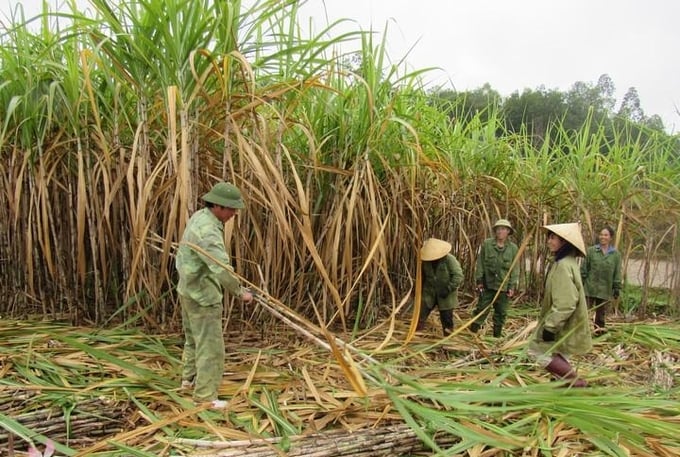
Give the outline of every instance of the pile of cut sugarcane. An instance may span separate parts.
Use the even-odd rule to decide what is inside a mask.
[[[526,342],[533,331],[529,314],[512,318],[501,340],[463,330],[442,341],[434,319],[429,329],[404,344],[409,332],[408,320],[390,320],[350,340],[338,332],[302,324],[309,334],[284,324],[263,333],[251,322],[252,331],[230,330],[225,334],[227,353],[221,396],[230,400],[227,411],[211,411],[196,405],[179,388],[181,334],[149,336],[140,331],[120,329],[102,330],[45,322],[0,321],[0,449],[13,449],[17,456],[31,446],[41,449],[49,439],[56,443],[57,455],[226,456],[369,456],[430,455],[439,448],[458,455],[535,455],[535,450],[584,453],[627,452],[631,455],[676,455],[680,450],[677,379],[680,356],[680,325],[676,322],[615,322],[606,335],[596,338],[593,353],[576,361],[582,375],[591,383],[589,389],[564,389],[526,358]]]

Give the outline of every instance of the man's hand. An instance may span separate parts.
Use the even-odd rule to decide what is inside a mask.
[[[507,293],[507,297],[510,298],[514,297],[515,294],[515,290],[511,288],[512,289],[508,289]]]
[[[241,295],[241,297],[242,301],[247,303],[252,301],[254,297],[253,296],[252,292],[246,289],[244,289]]]
[[[480,293],[482,293],[484,290],[484,285],[482,283],[478,283],[476,286],[477,291]]]

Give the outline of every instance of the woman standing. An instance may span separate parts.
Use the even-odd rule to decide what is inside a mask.
[[[444,336],[450,335],[454,327],[453,310],[457,304],[457,290],[463,279],[463,272],[459,262],[450,252],[452,246],[447,241],[431,238],[424,242],[420,252],[422,264],[422,301],[416,330],[423,330],[428,316],[436,305],[438,309]]]
[[[588,306],[595,309],[595,333],[602,333],[606,331],[605,324],[605,318],[607,305],[611,300],[619,298],[621,286],[621,255],[612,244],[614,229],[606,225],[599,233],[598,239],[599,243],[588,248],[585,260],[581,267],[581,274],[585,288]]]
[[[577,257],[585,255],[586,250],[578,222],[543,226],[548,232],[547,246],[553,257],[553,262],[548,271],[536,335],[530,345],[530,353],[537,358],[538,363],[545,367],[550,373],[561,379],[568,379],[573,387],[587,387],[587,382],[577,377],[568,360],[569,355],[588,353],[592,345],[587,306],[578,264]]]

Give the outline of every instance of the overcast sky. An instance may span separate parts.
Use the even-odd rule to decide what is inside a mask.
[[[611,77],[617,89],[618,103],[630,86],[637,89],[645,115],[660,114],[668,131],[680,131],[680,61],[680,2],[676,0],[332,0],[312,0],[301,10],[303,17],[313,16],[318,21],[354,18],[362,29],[382,32],[387,23],[389,54],[395,62],[408,53],[406,59],[413,68],[442,67],[425,77],[433,84],[452,84],[457,90],[475,89],[487,82],[504,96],[525,88],[534,89],[542,85],[549,89],[568,90],[576,80],[595,83],[604,72]]]
[[[668,130],[677,133],[680,129],[680,36],[680,2],[676,0],[345,0],[309,0],[299,13],[304,23],[311,16],[318,29],[340,18],[349,18],[357,21],[336,30],[373,30],[381,34],[388,24],[388,52],[394,63],[405,57],[411,68],[441,67],[424,77],[431,84],[452,86],[459,90],[474,89],[487,82],[503,96],[525,88],[534,89],[542,85],[549,89],[568,90],[575,81],[595,83],[601,74],[608,73],[617,88],[618,103],[630,86],[636,87],[645,115],[660,114]],[[0,0],[0,11],[5,14],[11,5],[23,3],[28,13],[38,13],[43,0]],[[50,5],[63,4],[60,0],[49,0]],[[78,0],[78,4],[87,4],[86,0]]]

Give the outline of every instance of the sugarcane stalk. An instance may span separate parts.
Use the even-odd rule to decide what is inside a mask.
[[[285,451],[286,457],[338,457],[347,456],[358,457],[407,455],[414,452],[430,451],[422,442],[413,430],[407,424],[401,424],[374,429],[365,429],[360,431],[350,432],[343,430],[338,430],[310,435],[304,435],[289,437],[290,448]],[[226,442],[213,442],[206,440],[176,439],[174,443],[187,445],[195,447],[209,447],[212,451],[191,455],[195,457],[278,457],[281,453],[281,449],[275,446],[281,442],[281,438],[271,439],[245,440]],[[446,447],[458,441],[458,438],[451,435],[443,435],[435,439],[440,447]]]
[[[296,313],[288,307],[274,298],[234,272],[237,277],[244,282],[257,289],[257,293],[254,294],[255,301],[296,331],[325,349],[332,351],[331,346],[313,333],[323,333],[322,329],[306,320],[302,318]],[[332,335],[333,340],[332,343],[361,357],[364,361],[377,366],[377,361],[339,338]],[[229,265],[225,264],[212,256],[202,248],[194,243],[186,242],[182,242],[187,246],[193,250],[208,258],[215,263],[225,269],[230,269]],[[378,381],[364,370],[362,370],[362,374],[376,385],[381,385]]]
[[[72,411],[67,422],[62,409],[57,407],[43,409],[22,414],[18,414],[13,417],[14,420],[38,434],[47,436],[58,441],[68,441],[73,442],[70,437],[86,436],[89,438],[95,436],[102,436],[120,432],[125,428],[121,425],[126,407],[112,408],[108,404],[104,408],[100,400],[86,400]],[[13,434],[0,428],[0,449],[7,447],[13,438]],[[12,397],[12,401],[26,395],[19,394]],[[10,400],[8,410],[13,410],[13,402]],[[21,446],[24,447],[28,444],[22,442]]]

